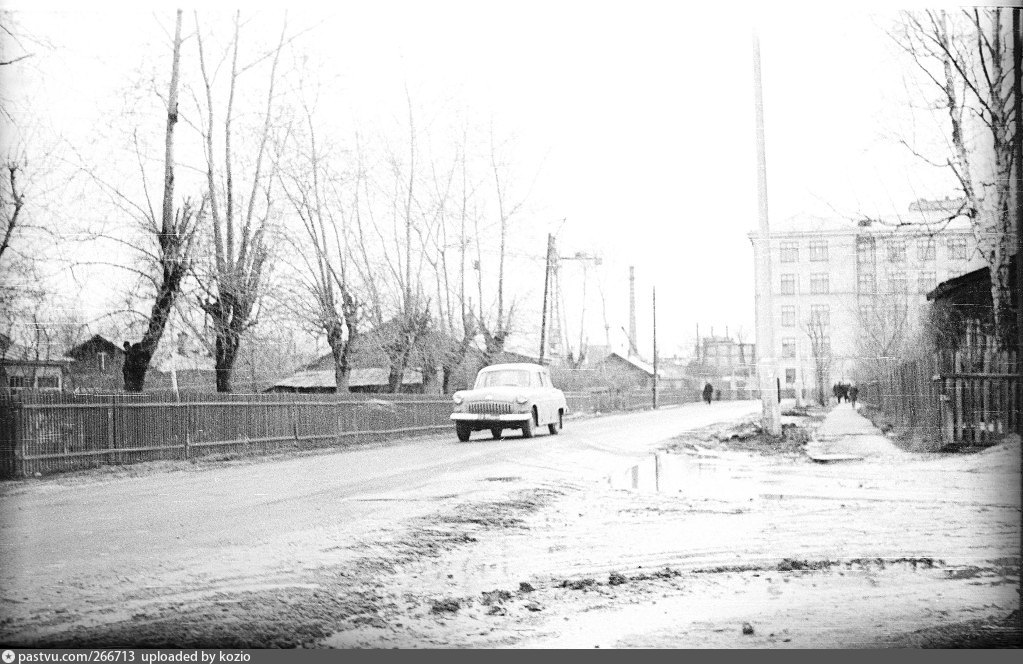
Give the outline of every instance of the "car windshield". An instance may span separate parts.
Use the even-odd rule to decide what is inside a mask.
[[[525,370],[497,370],[481,373],[476,382],[476,388],[503,386],[524,387],[529,387],[529,372]]]

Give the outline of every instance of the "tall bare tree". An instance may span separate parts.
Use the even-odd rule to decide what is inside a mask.
[[[342,198],[340,176],[331,171],[317,142],[317,130],[312,109],[303,103],[306,137],[306,144],[299,146],[300,137],[294,133],[295,153],[300,155],[293,171],[280,174],[283,189],[302,225],[304,242],[296,243],[296,252],[299,257],[302,289],[311,306],[310,312],[316,328],[324,334],[334,359],[335,384],[338,393],[349,392],[350,352],[359,334],[360,303],[353,280],[350,275],[346,204]],[[358,207],[359,186],[356,173],[352,194],[354,198],[353,209]]]
[[[818,402],[822,406],[826,404],[826,385],[829,380],[832,362],[832,357],[828,323],[819,312],[813,312],[806,321],[804,328],[810,342],[811,355],[814,367],[815,392]]]
[[[223,134],[223,158],[218,162],[215,153],[215,133],[218,126],[213,91],[215,73],[208,65],[197,12],[195,18],[197,29],[201,71],[206,97],[206,115],[203,128],[206,154],[208,192],[212,232],[214,263],[201,278],[204,294],[200,304],[213,323],[215,338],[215,362],[217,391],[230,393],[233,369],[243,334],[254,323],[270,254],[266,236],[273,216],[273,187],[277,165],[275,159],[266,174],[264,163],[272,149],[275,91],[280,56],[286,42],[287,21],[285,16],[277,45],[248,64],[239,66],[241,24],[240,11],[234,14],[230,55],[231,59],[227,85],[228,95],[221,127]],[[271,62],[262,123],[252,157],[251,184],[247,192],[240,191],[236,176],[237,156],[232,151],[232,141],[235,137],[235,102],[241,76],[269,58]]]
[[[141,340],[135,343],[125,342],[125,358],[122,369],[125,391],[142,392],[149,365],[159,344],[175,301],[181,292],[182,283],[190,269],[199,221],[204,215],[206,204],[205,196],[197,205],[187,199],[177,211],[174,205],[175,180],[174,133],[178,119],[178,92],[180,64],[182,11],[177,10],[167,110],[164,150],[164,189],[159,219],[151,207],[141,208],[148,235],[156,240],[155,253],[158,274],[151,278],[156,291],[146,327]]]
[[[971,219],[978,244],[990,268],[995,334],[1001,344],[1012,344],[1014,317],[1010,303],[1009,263],[1015,247],[1010,201],[1010,178],[1013,168],[1014,135],[1010,21],[1004,7],[953,10],[902,11],[900,23],[890,36],[911,56],[931,90],[937,94],[936,108],[943,108],[947,121],[945,128],[949,152],[940,159],[926,158],[929,162],[949,169],[957,180],[965,198],[965,214]]]
[[[514,198],[509,191],[509,181],[508,164],[504,163],[491,126],[489,148],[490,163],[494,187],[493,191],[498,213],[499,237],[497,284],[497,308],[495,314],[491,317],[486,316],[483,309],[482,279],[483,273],[481,262],[477,264],[480,305],[478,324],[485,343],[485,362],[489,363],[504,350],[506,341],[514,326],[516,304],[514,299],[505,307],[505,268],[508,234],[513,220],[522,209],[528,198],[528,193],[520,198]],[[479,230],[477,226],[477,247],[479,252]]]

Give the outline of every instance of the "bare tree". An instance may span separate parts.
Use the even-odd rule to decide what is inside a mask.
[[[856,332],[857,373],[871,380],[875,380],[884,375],[888,368],[905,356],[910,340],[913,335],[914,311],[905,292],[891,292],[862,297],[860,301],[858,310],[855,314]]]
[[[508,166],[500,159],[498,146],[495,142],[493,127],[491,127],[490,134],[489,154],[494,186],[493,190],[498,212],[499,242],[497,281],[497,310],[493,317],[486,316],[483,309],[482,264],[482,254],[479,241],[479,229],[477,225],[477,248],[480,258],[477,264],[480,305],[478,325],[484,339],[485,347],[485,363],[489,364],[495,356],[503,351],[508,337],[513,330],[515,306],[514,299],[506,308],[504,295],[505,283],[505,266],[508,232],[513,219],[522,209],[528,199],[528,194],[516,199],[510,196]]]
[[[965,198],[965,213],[972,221],[977,242],[990,268],[992,279],[993,316],[996,336],[1002,344],[1013,344],[1013,316],[1010,303],[1009,263],[1014,250],[1013,220],[1010,210],[1010,175],[1013,169],[1015,131],[1013,123],[1012,78],[1010,24],[1004,7],[953,10],[902,11],[900,24],[891,36],[913,59],[931,90],[939,94],[935,109],[943,108],[947,116],[946,137],[949,153],[940,159],[927,158],[911,146],[915,153],[932,164],[948,168],[957,180]]]
[[[832,362],[831,346],[828,328],[828,323],[819,312],[813,312],[805,323],[804,329],[810,341],[811,353],[814,366],[815,390],[818,402],[822,406],[826,404],[826,387],[830,374]]]
[[[317,329],[325,335],[334,359],[336,388],[338,393],[349,392],[350,350],[358,337],[361,307],[349,271],[346,206],[342,199],[340,177],[330,172],[317,143],[317,133],[311,108],[304,104],[307,146],[295,146],[302,162],[293,172],[280,174],[283,189],[302,225],[305,242],[296,248],[302,263],[300,267],[302,289],[311,302],[311,316]],[[353,207],[358,207],[359,186],[355,181]],[[296,145],[299,139],[295,134]]]
[[[0,227],[0,265],[3,264],[4,256],[8,249],[15,232],[20,230],[19,225],[19,218],[25,205],[24,194],[20,187],[18,179],[22,166],[16,161],[9,161],[4,167],[4,174],[3,185],[0,189]]]
[[[152,278],[156,292],[142,339],[136,343],[124,342],[125,356],[122,370],[125,390],[136,392],[142,391],[149,365],[158,346],[176,299],[181,291],[183,281],[190,270],[198,223],[204,214],[206,202],[204,197],[198,205],[186,199],[181,207],[175,212],[174,203],[175,171],[174,158],[174,132],[178,119],[178,92],[180,59],[182,10],[177,10],[165,135],[164,174],[164,187],[160,218],[156,216],[151,207],[141,208],[148,235],[156,240],[155,257],[160,274]]]
[[[206,115],[202,131],[205,141],[208,193],[212,225],[214,263],[200,278],[204,292],[200,305],[213,322],[215,337],[215,360],[217,391],[230,393],[232,374],[242,336],[257,318],[257,309],[270,254],[266,240],[273,209],[273,186],[277,164],[274,160],[269,174],[264,173],[264,163],[271,149],[276,80],[280,56],[286,42],[287,22],[285,16],[277,46],[243,66],[239,66],[241,26],[240,11],[234,14],[227,102],[222,123],[223,139],[223,160],[218,164],[214,148],[217,109],[213,99],[214,72],[208,65],[197,12],[195,18],[197,29],[201,71],[206,97]],[[235,136],[235,101],[241,76],[268,58],[271,60],[262,126],[258,131],[251,175],[251,184],[245,201],[236,178],[236,156],[232,151],[232,140]]]

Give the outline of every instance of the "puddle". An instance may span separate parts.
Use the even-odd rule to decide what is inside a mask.
[[[660,452],[607,478],[611,489],[666,494],[682,494],[688,497],[740,499],[749,499],[758,495],[756,489],[762,480],[753,477],[748,468],[740,468],[722,458],[709,456],[696,456],[666,452]]]

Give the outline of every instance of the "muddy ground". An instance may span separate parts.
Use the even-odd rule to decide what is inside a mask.
[[[268,564],[263,571],[210,581],[194,571],[170,581],[165,573],[149,585],[137,581],[86,597],[85,589],[56,588],[46,606],[4,588],[0,640],[8,645],[74,647],[708,647],[1019,647],[1020,524],[1018,443],[971,455],[916,455],[874,448],[858,462],[815,464],[804,454],[825,411],[787,415],[784,440],[774,441],[758,432],[749,415],[693,430],[660,444],[657,456],[622,457],[611,473],[535,475],[505,466],[482,478],[473,492],[434,493],[401,519],[381,518],[311,555],[296,541],[293,564]]]

